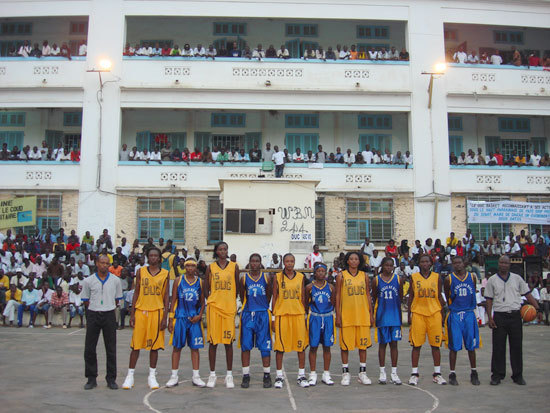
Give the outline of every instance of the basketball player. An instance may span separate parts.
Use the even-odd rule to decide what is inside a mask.
[[[150,350],[150,364],[148,384],[151,389],[158,389],[159,385],[156,378],[156,368],[159,349],[164,349],[164,331],[167,325],[168,309],[168,291],[169,275],[168,271],[161,268],[161,251],[156,247],[150,247],[147,252],[148,266],[140,268],[136,276],[134,293],[131,311],[130,326],[134,328],[131,343],[131,350],[128,373],[123,385],[123,389],[131,389],[134,384],[134,370],[139,357],[140,349]]]
[[[419,259],[420,272],[411,275],[411,286],[409,290],[409,319],[411,323],[409,338],[410,343],[413,347],[412,352],[412,373],[409,381],[409,385],[417,386],[419,377],[418,370],[418,365],[421,347],[425,341],[427,333],[429,343],[431,347],[434,366],[433,381],[438,384],[445,385],[446,382],[441,375],[440,362],[441,357],[440,350],[443,332],[442,325],[442,309],[444,305],[442,294],[442,283],[439,274],[430,271],[432,263],[429,255],[421,255]]]
[[[204,348],[204,334],[201,322],[205,303],[202,285],[202,281],[197,277],[197,263],[194,258],[188,257],[184,264],[186,274],[178,277],[174,283],[171,298],[171,304],[170,308],[168,330],[172,333],[171,342],[173,346],[172,359],[172,372],[170,378],[165,387],[173,387],[178,385],[178,371],[182,348],[187,344],[191,351],[191,358],[193,371],[192,384],[199,387],[204,387],[206,383],[200,378],[199,371],[199,349]]]
[[[454,385],[458,385],[455,371],[457,352],[462,349],[462,341],[467,350],[471,368],[470,380],[473,385],[480,385],[478,374],[476,368],[476,354],[475,349],[479,348],[480,342],[479,329],[475,313],[476,305],[476,278],[474,274],[465,271],[464,260],[462,256],[455,255],[452,260],[453,273],[445,280],[444,287],[445,295],[449,302],[449,313],[446,320],[447,340],[447,345],[450,351],[449,356],[450,367],[449,384]]]
[[[335,301],[334,287],[326,281],[327,267],[324,263],[318,262],[314,264],[314,281],[306,286],[306,301],[309,306],[308,328],[310,348],[309,354],[310,370],[311,370],[308,381],[310,386],[315,386],[317,382],[316,364],[317,354],[317,349],[320,342],[323,347],[323,353],[324,369],[322,377],[322,382],[328,385],[334,385],[330,375],[331,347],[334,343],[334,318],[333,314]]]
[[[384,257],[381,263],[381,273],[373,279],[372,290],[372,296],[374,301],[375,317],[379,347],[379,363],[380,369],[379,384],[386,384],[387,381],[385,369],[385,363],[386,347],[389,343],[392,367],[390,381],[397,385],[403,384],[397,374],[398,348],[398,341],[401,341],[402,336],[401,331],[402,316],[401,309],[401,304],[403,297],[403,279],[400,279],[394,272],[394,263],[392,257]]]
[[[207,339],[209,343],[209,355],[210,373],[206,387],[214,388],[216,383],[216,374],[215,370],[217,345],[221,343],[225,346],[227,371],[225,382],[226,388],[234,388],[234,382],[232,374],[233,352],[233,342],[235,338],[235,317],[237,312],[236,299],[239,287],[239,269],[237,264],[228,260],[228,245],[224,242],[218,242],[214,248],[214,257],[215,261],[208,266],[205,276],[205,296],[207,300]]]
[[[366,373],[367,348],[371,346],[370,326],[374,324],[368,274],[360,270],[364,265],[363,257],[359,252],[353,251],[347,253],[345,257],[345,270],[339,273],[336,280],[336,326],[340,328],[340,343],[343,372],[341,382],[343,386],[349,385],[351,377],[348,364],[349,352],[357,348],[359,353],[360,365],[358,380],[362,384],[370,386],[371,382]]]
[[[305,350],[308,345],[308,337],[305,316],[305,278],[303,274],[294,270],[295,258],[292,254],[288,253],[283,256],[284,271],[276,274],[273,284],[273,297],[274,319],[275,343],[277,376],[275,382],[275,388],[282,388],[284,380],[283,371],[283,353],[295,351],[298,353],[299,368],[297,382],[300,387],[310,387],[305,375]]]
[[[244,275],[240,292],[241,302],[243,302],[243,309],[241,315],[239,344],[241,348],[241,354],[243,374],[241,388],[248,388],[250,381],[250,352],[252,348],[257,347],[261,354],[264,374],[263,375],[263,387],[268,388],[272,387],[272,382],[270,372],[271,332],[271,316],[269,310],[269,304],[271,300],[272,290],[272,281],[271,276],[261,270],[261,256],[254,252],[249,259],[249,272]]]
[[[173,288],[172,288],[175,280],[178,274],[177,268],[176,255],[172,253],[172,247],[170,241],[169,244],[163,249],[162,256],[161,267],[169,272],[169,294],[171,298]]]

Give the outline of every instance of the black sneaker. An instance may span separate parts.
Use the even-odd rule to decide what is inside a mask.
[[[472,371],[471,374],[471,384],[474,385],[480,385],[480,381],[479,380],[477,371]]]
[[[491,378],[490,385],[496,386],[494,385],[500,385],[501,381],[501,379],[497,378]]]
[[[449,374],[449,384],[452,385],[457,386],[458,384],[458,382],[456,378],[456,372],[455,374],[454,372]]]
[[[112,390],[116,390],[120,388],[119,387],[115,381],[112,381],[107,383],[107,387]]]
[[[95,378],[90,378],[86,384],[85,383],[84,389],[86,390],[90,390],[96,387],[97,387],[97,382]]]
[[[271,375],[268,373],[264,373],[263,380],[263,388],[271,388],[272,386],[272,382]]]
[[[250,377],[247,373],[246,375],[243,375],[242,379],[241,388],[249,388],[250,381]]]
[[[515,379],[513,379],[514,383],[518,384],[519,385],[526,385],[526,383],[522,376],[519,377]]]

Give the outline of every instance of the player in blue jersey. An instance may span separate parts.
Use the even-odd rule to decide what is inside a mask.
[[[264,372],[263,381],[263,388],[271,388],[272,382],[270,372],[270,354],[272,347],[271,336],[269,304],[271,300],[272,292],[272,280],[270,275],[261,271],[261,256],[254,252],[249,259],[249,270],[241,280],[242,286],[240,290],[240,296],[243,307],[241,315],[239,343],[242,353],[241,352],[243,375],[241,386],[243,388],[248,388],[250,381],[250,352],[252,348],[256,347],[260,350]]]
[[[308,382],[310,386],[315,386],[317,382],[316,364],[317,354],[317,349],[320,343],[323,345],[323,353],[324,369],[322,377],[322,382],[328,385],[334,385],[330,375],[331,347],[334,343],[334,312],[335,298],[334,287],[326,281],[327,267],[325,263],[317,262],[314,266],[314,281],[306,286],[306,301],[309,306],[308,324],[310,348],[309,354],[310,370],[311,370]]]
[[[465,271],[465,267],[463,257],[457,255],[452,258],[453,271],[447,278],[444,285],[445,295],[449,302],[448,306],[450,311],[446,319],[447,343],[449,350],[450,371],[449,378],[449,384],[454,385],[458,385],[455,369],[456,364],[457,352],[462,349],[463,341],[468,354],[471,367],[471,373],[470,377],[472,385],[479,385],[480,383],[476,367],[476,356],[475,349],[479,348],[480,342],[479,330],[475,313],[475,309],[477,305],[476,298],[476,278],[474,274]]]
[[[386,384],[387,380],[386,375],[385,366],[386,347],[389,343],[390,349],[392,367],[391,376],[391,382],[397,385],[403,384],[397,374],[398,348],[398,341],[401,341],[402,336],[401,331],[402,317],[401,306],[403,295],[403,284],[404,280],[394,273],[394,260],[390,257],[385,257],[381,263],[381,273],[373,279],[372,286],[372,296],[374,301],[375,317],[379,347],[379,363],[380,369],[379,384]]]
[[[172,335],[171,342],[173,346],[172,359],[172,374],[165,387],[173,387],[178,385],[178,370],[181,353],[182,348],[187,344],[191,351],[191,358],[193,371],[192,384],[203,388],[206,384],[201,379],[199,375],[199,349],[204,348],[204,334],[201,321],[204,310],[205,302],[204,294],[201,281],[197,274],[197,262],[192,258],[186,258],[185,265],[186,274],[179,277],[175,280],[172,289],[169,323],[168,327],[169,331]]]

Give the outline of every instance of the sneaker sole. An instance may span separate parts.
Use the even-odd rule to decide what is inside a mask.
[[[201,385],[194,383],[192,383],[192,385],[197,387],[202,388],[206,387],[206,384]]]
[[[333,383],[327,383],[326,381],[322,381],[322,383],[329,386],[333,386],[335,384]]]
[[[173,385],[167,385],[164,387],[170,388],[175,387],[179,385],[179,383],[177,383]]]
[[[402,385],[402,382],[398,382],[391,380],[390,379],[390,383],[397,385]]]
[[[129,387],[122,387],[123,390],[130,390],[133,386]]]
[[[152,390],[155,390],[160,388],[160,386],[156,386],[158,387],[148,387]]]
[[[387,381],[383,381],[379,380],[378,383],[382,385],[386,385],[387,383]]]

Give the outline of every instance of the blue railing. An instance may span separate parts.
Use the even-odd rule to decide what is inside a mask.
[[[1,159],[0,164],[21,165],[79,165],[79,162],[67,161],[53,161],[31,160],[10,160],[6,161]]]
[[[0,57],[0,61],[69,61],[69,59],[65,57],[59,56],[46,56],[38,58],[39,57],[32,57],[10,56],[4,56]],[[71,56],[71,61],[86,61],[86,56]]]
[[[472,169],[495,170],[543,170],[547,171],[550,170],[550,167],[546,167],[542,166],[541,167],[529,166],[522,166],[520,167],[516,166],[494,165],[496,166],[484,165],[450,165],[450,169]]]
[[[381,60],[355,59],[357,60],[345,60],[339,59],[335,60],[331,59],[326,59],[326,61],[319,59],[306,59],[292,58],[288,59],[272,58],[263,58],[260,62],[277,63],[325,63],[348,64],[365,64],[396,65],[409,65],[409,61]],[[212,62],[212,58],[198,57],[170,56],[155,56],[151,57],[145,56],[123,56],[123,60],[157,61],[207,61]],[[221,57],[216,57],[215,62],[259,62],[256,58],[248,59],[249,58]]]
[[[174,166],[207,167],[253,167],[262,168],[262,162],[234,162],[226,161],[222,164],[218,162],[214,163],[194,162],[187,163],[187,162],[162,161],[162,165],[157,162],[159,161],[151,161],[147,163],[144,161],[119,161],[118,166],[149,166],[153,165],[160,166]],[[311,167],[312,164],[304,163],[287,163],[284,167],[291,168],[309,168],[313,169],[330,168],[350,168],[344,163],[335,163],[313,164],[314,165],[324,165],[321,167]],[[391,169],[405,169],[405,165],[375,164],[352,164],[351,168],[378,169],[376,168]],[[412,169],[413,165],[408,165],[407,169]]]
[[[544,71],[550,71],[550,67],[534,66],[516,66],[508,64],[497,65],[489,64],[479,64],[457,63],[449,63],[448,66],[451,67],[474,68],[495,69],[508,69],[521,70]]]

